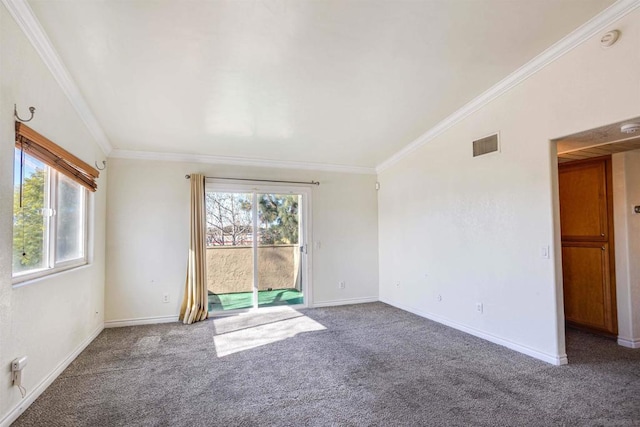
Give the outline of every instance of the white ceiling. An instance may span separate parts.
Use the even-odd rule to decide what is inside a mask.
[[[376,166],[467,103],[613,3],[613,0],[429,0],[401,1],[335,0],[238,0],[222,1],[132,0],[126,1],[28,0],[32,9],[115,149],[222,156],[369,167]]]

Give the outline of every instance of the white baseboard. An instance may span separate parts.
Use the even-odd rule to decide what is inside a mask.
[[[61,362],[55,367],[53,371],[46,376],[32,391],[28,392],[22,400],[0,420],[0,427],[8,427],[27,409],[76,358],[104,329],[104,325],[100,324],[88,337]]]
[[[388,300],[380,297],[380,301],[393,306],[445,325],[464,332],[516,351],[554,365],[564,365],[568,363],[568,359],[566,354],[556,355],[548,354],[517,343],[485,332],[450,320],[446,318],[411,307]]]
[[[105,321],[104,328],[110,328],[132,326],[155,324],[164,323],[179,322],[179,316],[172,315],[170,316],[161,316],[140,318],[128,319]]]
[[[618,337],[617,341],[618,345],[622,346],[627,348],[636,349],[640,348],[640,339],[626,338]]]
[[[356,298],[336,300],[327,301],[319,302],[313,302],[312,308],[326,307],[343,305],[358,304],[375,302],[379,301],[378,297],[365,297],[363,298]]]

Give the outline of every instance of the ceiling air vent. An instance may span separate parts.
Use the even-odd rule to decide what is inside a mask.
[[[473,141],[473,156],[475,157],[494,152],[498,151],[498,133]]]

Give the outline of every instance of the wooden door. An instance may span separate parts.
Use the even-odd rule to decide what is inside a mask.
[[[608,335],[617,335],[617,318],[615,284],[613,238],[613,208],[611,174],[611,157],[607,157],[567,163],[559,165],[559,181],[564,297],[565,319],[569,325],[585,328]]]

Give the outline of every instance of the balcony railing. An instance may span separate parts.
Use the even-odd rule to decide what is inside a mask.
[[[253,251],[251,246],[216,246],[207,248],[207,272],[208,290],[215,294],[223,294],[245,292],[251,292],[253,288]],[[258,290],[281,289],[294,289],[301,290],[300,259],[300,250],[298,245],[258,245]]]

